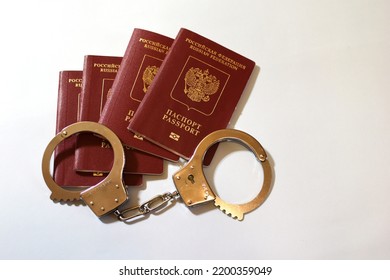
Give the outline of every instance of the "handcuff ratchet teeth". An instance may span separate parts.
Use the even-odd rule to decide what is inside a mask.
[[[204,138],[197,147],[192,157],[184,167],[173,175],[173,180],[177,191],[158,196],[140,205],[121,210],[117,209],[128,200],[127,191],[123,183],[122,176],[125,158],[122,144],[118,137],[109,129],[103,125],[93,122],[78,122],[65,128],[50,141],[44,153],[42,163],[42,171],[45,182],[53,194],[49,197],[53,200],[83,200],[98,217],[113,212],[119,220],[126,221],[141,215],[145,215],[162,207],[172,200],[181,197],[185,204],[190,207],[212,202],[224,212],[237,220],[243,220],[244,215],[260,206],[267,198],[271,190],[272,173],[266,152],[258,141],[247,133],[232,129],[224,129],[213,132]],[[203,172],[203,158],[209,148],[215,144],[224,141],[237,141],[252,151],[263,167],[264,176],[263,185],[258,195],[249,202],[241,204],[232,204],[226,202],[216,195],[208,183]],[[60,187],[53,179],[50,172],[50,160],[57,145],[68,137],[81,132],[87,132],[94,133],[103,137],[110,143],[114,153],[114,159],[111,171],[101,182],[82,191],[71,190]]]
[[[185,167],[174,174],[173,179],[176,187],[185,204],[190,207],[213,201],[215,205],[228,215],[239,220],[243,220],[244,215],[260,206],[265,201],[269,194],[271,189],[272,173],[266,152],[258,141],[250,135],[242,131],[231,129],[223,129],[211,133],[202,140],[197,147],[192,157]],[[256,157],[262,164],[264,174],[263,185],[258,195],[250,201],[242,204],[234,204],[228,203],[215,194],[208,183],[203,172],[203,160],[204,156],[210,147],[219,142],[224,141],[235,141],[240,143],[253,152]]]
[[[64,201],[83,200],[98,217],[100,217],[114,210],[128,199],[127,192],[123,184],[122,175],[125,160],[123,147],[118,137],[108,128],[100,124],[93,122],[78,122],[65,128],[50,141],[44,153],[42,163],[42,171],[44,179],[47,185],[52,192],[50,198],[55,201]],[[111,170],[107,176],[99,183],[84,190],[70,190],[60,187],[53,179],[50,172],[50,160],[56,146],[67,138],[79,132],[89,132],[97,134],[107,139],[113,149],[114,155],[113,165]]]

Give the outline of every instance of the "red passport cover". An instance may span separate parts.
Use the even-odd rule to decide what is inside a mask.
[[[255,66],[253,61],[187,29],[181,29],[155,78],[132,121],[129,125],[129,129],[173,152],[186,159],[190,158],[199,142],[210,133],[219,129],[226,128],[238,101]]]
[[[83,71],[61,71],[59,75],[58,98],[57,105],[56,134],[60,132],[65,127],[78,121],[79,109],[79,102],[82,84]],[[70,186],[74,187],[79,186],[91,186],[96,184],[102,180],[101,176],[96,177],[91,173],[79,173],[74,170],[75,157],[76,137],[71,137],[63,141],[57,146],[54,152],[54,165],[53,178],[60,186]],[[142,184],[142,175],[125,175],[124,180],[127,185],[137,186]]]
[[[134,29],[132,36],[129,42],[121,64],[115,80],[111,89],[112,97],[107,102],[99,121],[114,131],[124,144],[134,148],[171,161],[177,161],[179,157],[176,155],[148,141],[136,136],[134,133],[130,132],[127,128],[145,95],[148,95],[147,91],[174,39],[172,39],[156,33],[140,29]]]
[[[81,100],[80,121],[98,121],[104,106],[107,99],[110,99],[111,92],[111,88],[120,65],[122,58],[120,57],[97,56],[87,55],[84,61],[83,82]],[[77,137],[76,160],[75,167],[77,171],[88,172],[101,172],[106,173],[111,170],[113,159],[113,152],[107,141],[101,138],[91,134],[81,134]],[[163,159],[125,147],[125,162],[124,173],[158,175],[163,172]]]

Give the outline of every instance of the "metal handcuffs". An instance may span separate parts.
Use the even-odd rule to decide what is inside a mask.
[[[45,150],[42,162],[42,171],[44,180],[52,193],[50,199],[57,201],[62,200],[66,201],[81,200],[85,202],[98,217],[100,217],[113,212],[120,220],[125,221],[140,215],[144,215],[162,206],[171,200],[180,197],[188,207],[212,202],[224,212],[237,220],[243,220],[244,215],[260,206],[267,198],[271,191],[272,177],[272,170],[265,151],[259,142],[249,134],[235,129],[222,129],[211,133],[199,143],[192,157],[184,167],[172,176],[177,191],[158,196],[141,205],[119,211],[118,208],[128,200],[127,191],[121,178],[125,160],[123,146],[118,137],[106,126],[93,122],[79,122],[66,127],[51,140]],[[241,204],[234,204],[228,203],[215,194],[204,175],[203,168],[203,159],[208,149],[216,143],[224,141],[236,141],[242,144],[253,153],[260,162],[264,173],[263,185],[257,196],[249,202]],[[57,145],[67,138],[79,132],[90,132],[105,138],[112,146],[114,154],[114,159],[111,171],[101,182],[84,190],[76,190],[64,189],[55,182],[50,172],[50,160]]]

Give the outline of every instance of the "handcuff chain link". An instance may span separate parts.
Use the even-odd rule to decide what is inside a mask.
[[[142,204],[127,208],[123,210],[116,210],[114,213],[117,218],[121,221],[125,222],[135,218],[139,216],[144,216],[148,214],[164,207],[171,201],[176,199],[179,197],[179,193],[176,191],[172,192],[168,192],[161,195],[156,196]]]

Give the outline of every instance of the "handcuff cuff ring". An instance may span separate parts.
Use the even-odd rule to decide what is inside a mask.
[[[267,154],[259,142],[252,136],[242,131],[233,129],[222,129],[213,132],[206,136],[199,144],[190,160],[184,167],[173,175],[173,179],[176,187],[185,204],[190,207],[211,201],[224,212],[228,215],[239,220],[243,220],[244,214],[254,210],[264,203],[271,191],[272,179],[272,172],[270,164],[267,158]],[[252,152],[261,163],[264,174],[263,184],[261,189],[257,196],[250,201],[242,204],[236,204],[228,203],[217,196],[210,186],[203,172],[203,160],[209,148],[215,144],[223,141],[233,141],[243,145]]]
[[[105,126],[95,122],[82,121],[72,124],[66,127],[51,140],[45,150],[42,161],[42,173],[46,184],[52,192],[50,198],[55,201],[66,201],[83,200],[98,217],[102,216],[114,210],[127,200],[127,192],[123,183],[122,175],[125,159],[123,147],[121,142],[114,132]],[[62,141],[79,132],[88,132],[96,134],[106,139],[112,147],[114,155],[113,164],[110,172],[102,181],[93,186],[86,186],[86,190],[71,190],[63,188],[55,182],[50,172],[50,160],[55,149]]]

